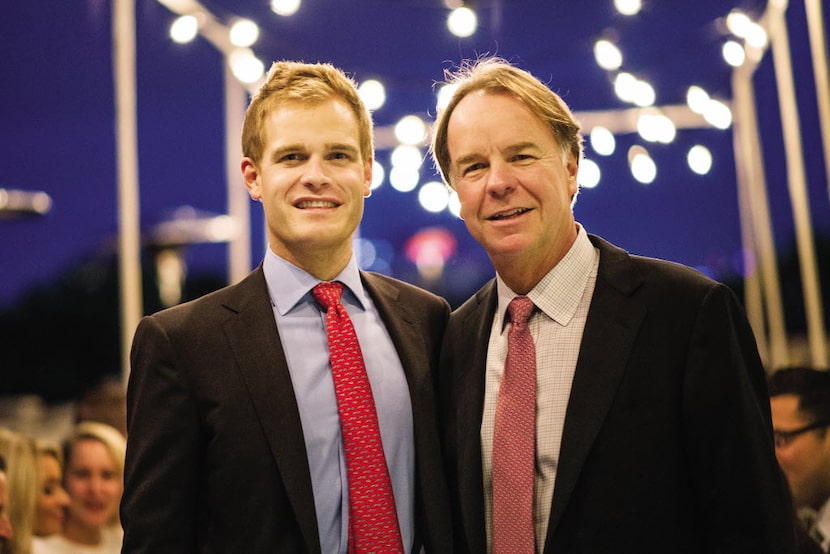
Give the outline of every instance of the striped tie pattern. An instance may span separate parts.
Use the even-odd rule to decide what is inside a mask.
[[[508,352],[498,394],[493,443],[492,481],[493,489],[493,554],[531,554],[535,552],[535,540],[533,514],[535,447],[536,360],[534,342],[527,324],[534,307],[532,301],[526,297],[515,297],[508,306],[511,322],[508,338]]]
[[[338,282],[323,282],[314,287],[313,294],[319,304],[326,312],[326,325],[331,365],[345,451],[349,497],[349,539],[348,550],[350,554],[387,553],[403,552],[402,543],[393,492],[383,450],[374,400],[356,333],[346,310],[340,301],[344,286]]]

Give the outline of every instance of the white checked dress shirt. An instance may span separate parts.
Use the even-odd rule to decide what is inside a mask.
[[[591,243],[584,228],[580,225],[577,239],[563,259],[527,294],[538,309],[528,321],[536,350],[537,378],[536,425],[536,468],[534,502],[534,521],[537,551],[541,552],[545,543],[565,415],[585,324],[596,280],[600,254]],[[481,430],[482,456],[488,553],[492,551],[492,453],[494,424],[500,382],[507,352],[507,337],[506,312],[508,304],[517,294],[508,288],[497,274],[498,305],[490,335],[487,354],[484,409]]]

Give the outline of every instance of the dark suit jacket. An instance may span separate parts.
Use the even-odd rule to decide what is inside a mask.
[[[793,545],[793,523],[786,486],[777,465],[771,435],[771,419],[763,369],[750,328],[734,295],[724,286],[678,264],[632,256],[593,235],[590,240],[600,251],[599,269],[567,409],[545,551],[549,553],[686,552],[790,552]],[[484,395],[486,350],[498,294],[492,280],[452,314],[445,336],[439,384],[440,412],[457,552],[486,552],[480,433]]]
[[[285,357],[280,342],[261,266],[238,284],[143,319],[136,332],[131,355],[132,368],[128,391],[128,440],[124,494],[121,507],[125,553],[320,553],[320,548],[311,481],[300,418]],[[440,458],[435,391],[438,351],[450,308],[443,299],[404,283],[376,274],[361,273],[362,279],[386,325],[406,373],[412,400],[416,454],[416,549],[423,545],[428,552],[444,553],[450,549],[450,529],[447,499]]]

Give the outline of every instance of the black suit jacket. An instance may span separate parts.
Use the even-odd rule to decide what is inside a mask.
[[[750,328],[735,297],[728,288],[678,264],[632,256],[595,236],[589,237],[601,253],[597,281],[585,328],[567,410],[545,549],[548,553],[669,552],[790,552],[793,546],[793,523],[786,486],[777,465],[771,435],[771,421],[764,372]],[[495,281],[491,281],[452,314],[444,340],[439,387],[443,439],[457,552],[486,552],[480,433],[484,397],[486,349],[497,300]]]
[[[137,329],[131,354],[132,369],[128,389],[128,440],[124,493],[121,508],[125,553],[320,553],[320,546],[311,482],[300,418],[285,357],[280,342],[261,266],[238,284],[143,319]],[[416,453],[416,549],[424,546],[428,552],[446,553],[450,547],[450,523],[438,438],[435,392],[438,351],[450,309],[446,301],[420,289],[380,275],[361,273],[362,280],[378,309],[402,362],[411,393]]]

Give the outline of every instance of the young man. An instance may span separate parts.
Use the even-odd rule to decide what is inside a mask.
[[[533,76],[495,58],[464,65],[450,80],[458,86],[447,107],[437,114],[432,152],[445,180],[459,195],[462,216],[470,233],[486,250],[498,275],[451,315],[442,350],[439,400],[457,552],[531,553],[536,552],[791,552],[794,537],[785,484],[776,464],[764,374],[751,330],[731,290],[681,265],[634,256],[587,232],[573,217],[582,140],[578,125],[564,101]]]
[[[789,483],[795,507],[806,524],[809,536],[819,544],[823,552],[830,550],[830,431],[830,372],[804,367],[781,368],[769,377],[769,390],[777,459]]]
[[[329,64],[274,63],[266,82],[248,107],[244,124],[242,172],[251,198],[263,204],[269,247],[262,265],[243,281],[195,301],[143,319],[135,335],[128,398],[128,445],[122,517],[125,530],[124,552],[314,552],[318,553],[448,551],[450,526],[440,459],[434,390],[437,353],[449,313],[448,303],[436,296],[387,277],[359,271],[351,245],[370,189],[373,155],[371,119],[351,80]],[[327,295],[342,289],[342,302]]]

